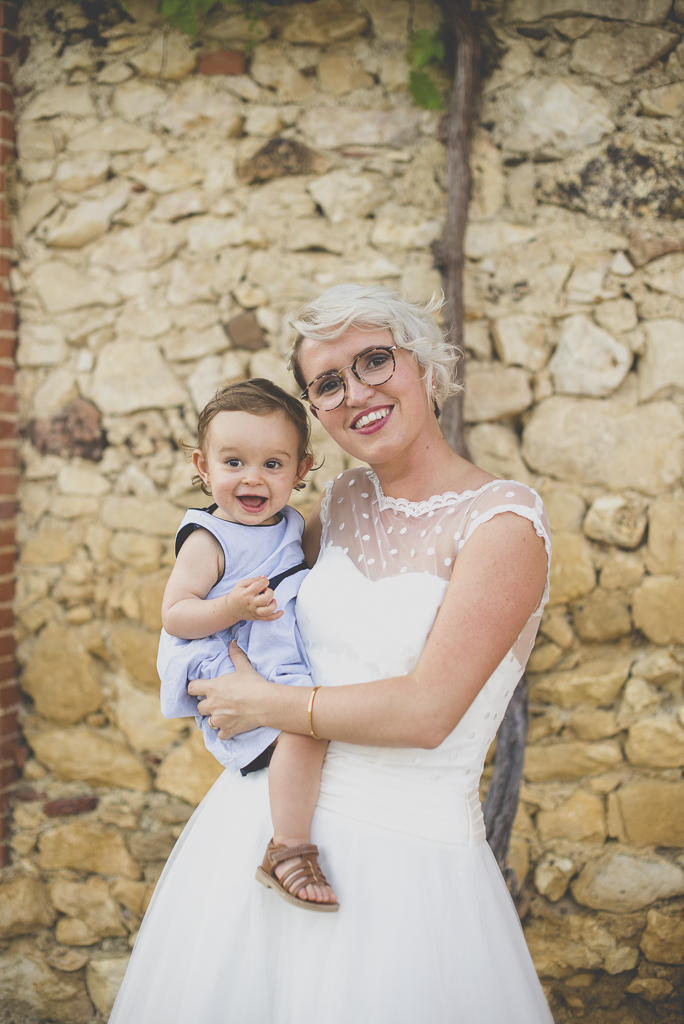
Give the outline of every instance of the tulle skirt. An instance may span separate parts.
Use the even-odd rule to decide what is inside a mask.
[[[141,928],[129,966],[110,1019],[110,1024],[550,1024],[552,1019],[533,967],[513,903],[487,843],[469,846],[430,841],[318,807],[312,825],[312,841],[319,845],[323,869],[334,886],[342,907],[337,914],[323,914],[292,907],[256,882],[254,875],[271,834],[266,770],[244,777],[224,772],[199,806],[178,841],[161,878]]]

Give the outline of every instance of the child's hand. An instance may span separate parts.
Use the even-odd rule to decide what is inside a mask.
[[[265,575],[260,577],[244,580],[237,583],[226,598],[230,610],[231,616],[235,622],[242,620],[259,621],[272,621],[281,617],[285,612],[277,610],[277,603],[274,597],[273,590],[267,587],[268,579]]]

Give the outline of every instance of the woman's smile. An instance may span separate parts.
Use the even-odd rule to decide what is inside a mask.
[[[393,412],[394,406],[390,405],[384,405],[380,406],[375,406],[358,414],[352,421],[351,428],[357,432],[367,435],[379,431],[385,424]]]

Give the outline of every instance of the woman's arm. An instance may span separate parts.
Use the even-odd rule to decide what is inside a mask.
[[[512,513],[502,513],[476,529],[459,554],[445,598],[416,669],[406,676],[341,687],[325,687],[317,692],[313,715],[315,730],[320,737],[365,745],[437,747],[456,726],[496,667],[508,652],[542,597],[547,569],[546,547],[530,522]],[[208,694],[198,707],[201,714],[211,714],[223,738],[264,724],[291,733],[308,734],[308,689],[282,687],[264,682],[240,651],[230,647],[237,673],[201,683],[195,695]]]

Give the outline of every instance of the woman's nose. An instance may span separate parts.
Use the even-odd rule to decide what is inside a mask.
[[[346,400],[347,404],[352,406],[361,405],[368,399],[370,393],[374,393],[375,388],[358,380],[350,370],[346,380]]]

